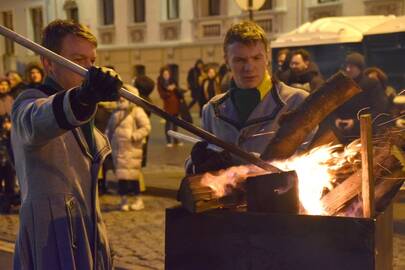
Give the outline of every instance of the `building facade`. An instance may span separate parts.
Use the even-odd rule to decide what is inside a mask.
[[[99,41],[98,58],[97,64],[112,66],[120,73],[124,80],[129,82],[136,74],[144,73],[153,78],[157,77],[161,66],[168,65],[176,72],[181,86],[186,88],[186,77],[188,69],[193,66],[197,58],[206,62],[220,65],[223,61],[222,43],[225,32],[232,23],[248,19],[248,13],[241,10],[235,0],[64,0],[1,0],[0,11],[0,23],[35,41],[39,41],[41,28],[54,18],[73,19],[87,25],[96,35]],[[405,14],[405,0],[266,0],[261,9],[254,12],[254,20],[263,27],[270,39],[274,39],[281,34],[293,30],[303,23],[323,17],[333,16],[384,15],[393,14],[399,16]],[[0,36],[0,74],[10,69],[22,70],[27,62],[39,60],[35,54],[5,39]]]

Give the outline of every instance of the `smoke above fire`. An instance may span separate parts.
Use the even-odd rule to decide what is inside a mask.
[[[325,214],[321,201],[322,196],[328,191],[333,189],[340,180],[343,180],[354,171],[360,167],[361,160],[360,155],[360,142],[357,140],[347,146],[337,145],[323,145],[303,154],[297,154],[285,160],[273,161],[269,163],[283,171],[296,171],[298,178],[299,198],[300,202],[307,214],[316,215],[320,215]],[[211,173],[206,173],[201,180],[202,185],[210,187],[218,198],[228,194],[241,183],[246,180],[249,176],[266,173],[255,165],[244,165],[232,167],[222,171],[215,175]]]

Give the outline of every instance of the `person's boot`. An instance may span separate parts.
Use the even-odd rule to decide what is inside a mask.
[[[143,200],[140,196],[136,196],[135,199],[135,201],[130,205],[130,209],[136,211],[144,209],[144,205]]]
[[[126,211],[125,212],[130,210],[130,206],[129,206],[127,197],[125,196],[121,196],[120,210],[121,209],[122,211]]]

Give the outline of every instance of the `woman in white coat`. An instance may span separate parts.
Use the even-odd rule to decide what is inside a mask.
[[[127,100],[121,97],[118,102],[117,109],[112,113],[107,126],[106,133],[111,142],[112,150],[112,156],[116,178],[118,179],[118,192],[121,196],[121,210],[125,211],[132,210],[140,210],[144,208],[144,204],[140,196],[140,185],[142,154],[142,147],[145,139],[151,130],[151,126],[150,121],[143,109],[131,103]],[[125,85],[123,87],[139,96],[138,90],[130,85]],[[135,200],[129,201],[128,196],[135,196]]]

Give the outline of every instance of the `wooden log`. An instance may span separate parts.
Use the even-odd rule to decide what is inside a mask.
[[[370,113],[366,115],[361,115],[360,120],[360,135],[361,139],[362,173],[362,191],[363,213],[363,217],[368,218],[374,217],[374,186],[373,163],[373,150],[371,138],[372,136],[371,117]]]
[[[340,211],[350,201],[361,192],[362,175],[361,171],[357,171],[342,183],[332,190],[322,198],[321,202],[324,207],[325,211],[328,215],[334,215]],[[393,145],[389,143],[387,138],[387,143],[384,147],[376,149],[374,157],[373,164],[374,178],[376,179],[377,185],[386,176],[391,174],[394,171],[401,167],[401,164],[396,157],[392,155],[391,150]]]
[[[243,194],[235,189],[231,193],[230,195],[219,197],[215,194],[214,190],[207,186],[204,186],[201,182],[204,176],[203,174],[186,177],[182,180],[178,194],[178,199],[181,203],[183,207],[192,213],[198,213],[206,211],[213,209],[222,208],[235,208],[239,205],[244,203],[244,199]],[[218,174],[218,172],[214,172],[214,174]]]
[[[265,160],[274,160],[285,159],[294,154],[296,150],[305,140],[308,136],[330,113],[357,94],[361,92],[361,90],[354,81],[340,72],[333,76],[323,85],[316,91],[311,94],[297,109],[285,116],[280,124],[280,128],[274,137],[267,146],[261,157]]]

